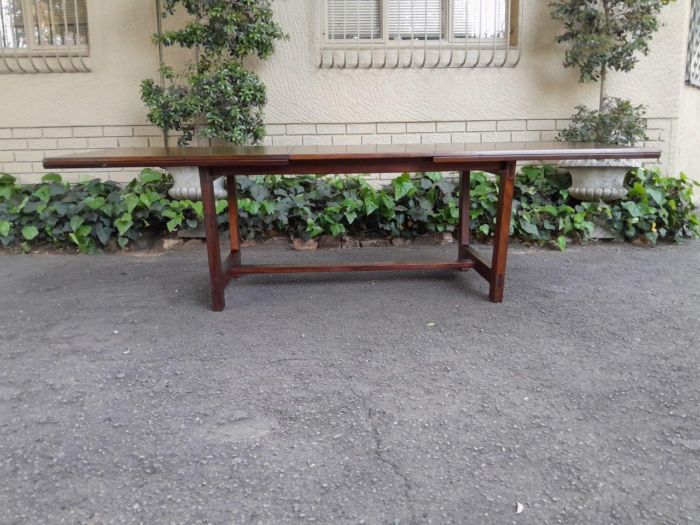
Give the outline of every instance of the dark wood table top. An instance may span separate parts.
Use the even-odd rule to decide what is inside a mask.
[[[435,163],[476,162],[548,161],[602,159],[658,159],[661,153],[658,149],[577,143],[553,142],[527,143],[400,145],[326,146],[283,146],[279,147],[255,146],[142,148],[120,148],[90,151],[59,157],[44,158],[43,165],[47,169],[198,166],[215,167],[249,166],[257,168],[292,165],[297,162],[390,159],[403,162],[421,158]]]

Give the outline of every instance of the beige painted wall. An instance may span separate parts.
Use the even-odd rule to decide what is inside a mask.
[[[560,27],[549,18],[546,0],[525,0],[523,59],[514,69],[422,69],[322,70],[317,67],[320,47],[319,20],[319,0],[276,0],[275,5],[279,19],[291,36],[289,41],[280,46],[275,56],[260,69],[270,88],[270,104],[267,111],[270,122],[359,122],[534,118],[561,118],[571,113],[577,103],[595,104],[597,98],[596,85],[580,86],[575,71],[562,69],[563,50],[552,41]],[[650,118],[661,118],[678,114],[680,92],[668,79],[682,79],[685,68],[678,51],[685,48],[685,32],[677,29],[688,26],[686,9],[681,2],[665,10],[664,27],[655,37],[651,55],[643,59],[636,70],[628,75],[612,75],[609,91],[648,105]]]
[[[139,98],[139,83],[142,79],[155,76],[158,66],[157,54],[151,40],[155,25],[155,9],[152,2],[141,0],[88,0],[88,21],[91,45],[88,64],[93,70],[89,73],[63,74],[14,74],[0,75],[0,128],[23,127],[114,125],[146,123],[145,112]]]
[[[290,36],[268,63],[255,65],[270,90],[266,121],[275,126],[285,125],[285,135],[298,135],[297,130],[306,129],[309,135],[321,134],[319,124],[339,124],[349,135],[347,124],[368,123],[375,133],[381,123],[397,123],[409,132],[411,122],[457,122],[456,128],[472,121],[499,122],[566,119],[577,103],[596,104],[596,85],[579,85],[575,71],[562,69],[563,50],[552,41],[559,28],[549,17],[546,0],[525,0],[523,52],[521,63],[514,69],[380,69],[362,70],[318,69],[320,38],[319,23],[321,0],[275,0],[276,15]],[[121,146],[120,135],[108,134],[118,126],[134,127],[146,123],[145,110],[139,98],[139,81],[156,76],[157,54],[151,40],[156,21],[152,2],[141,0],[88,0],[92,73],[79,74],[0,75],[0,139],[14,140],[19,135],[13,159],[17,165],[23,131],[16,135],[14,128],[59,128],[64,141],[51,149],[79,149],[108,141],[68,140],[82,137],[74,127],[102,127],[102,131],[90,130],[97,137],[110,137]],[[685,169],[699,176],[694,148],[677,145],[698,126],[698,117],[679,119],[692,113],[694,94],[687,95],[683,86],[684,62],[681,55],[686,46],[689,0],[680,0],[664,10],[664,26],[654,39],[651,52],[631,74],[613,74],[610,80],[610,94],[623,95],[648,106],[657,139],[664,140],[665,164],[670,171]],[[535,140],[553,137],[553,126]],[[39,140],[55,132],[40,131]],[[148,145],[156,139],[139,137]],[[10,151],[14,146],[8,142],[3,151]],[[308,128],[298,128],[295,124],[311,124]],[[443,140],[438,135],[427,140]],[[151,130],[143,136],[154,136]]]
[[[679,124],[678,135],[678,158],[676,164],[679,168],[687,174],[700,181],[700,89],[688,86],[682,90]]]

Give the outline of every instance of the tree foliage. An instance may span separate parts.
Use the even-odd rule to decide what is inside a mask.
[[[637,62],[639,54],[647,55],[649,51],[649,42],[659,27],[658,14],[673,0],[555,0],[550,2],[552,18],[563,22],[565,31],[556,38],[556,42],[568,45],[564,63],[565,67],[579,67],[581,81],[598,81],[607,69],[626,72],[631,71]]]
[[[573,116],[570,126],[560,133],[560,139],[571,142],[584,142],[615,145],[634,146],[638,141],[647,140],[646,129],[645,108],[641,105],[636,106],[627,100],[607,96],[604,101],[602,110],[591,110],[582,105],[576,107],[577,112]]]
[[[178,141],[179,145],[186,145],[194,139],[197,131],[204,137],[220,139],[238,144],[258,142],[264,136],[263,109],[267,100],[265,87],[261,80],[244,66],[243,61],[252,55],[265,60],[273,53],[275,41],[286,36],[274,20],[270,0],[164,0],[163,18],[174,15],[178,7],[184,8],[191,18],[182,28],[155,35],[154,40],[160,45],[193,49],[197,58],[187,64],[183,71],[177,72],[168,66],[163,66],[161,72],[167,83],[164,87],[152,79],[143,81],[141,87],[142,98],[149,109],[148,117],[151,122],[165,131],[175,130],[182,133]]]
[[[640,56],[649,54],[649,43],[653,34],[660,27],[658,16],[663,8],[674,0],[553,0],[549,2],[552,18],[563,22],[564,32],[555,38],[557,42],[568,46],[565,52],[564,66],[579,68],[579,82],[600,81],[599,101],[597,110],[592,110],[582,105],[576,107],[577,112],[572,118],[571,126],[559,134],[558,139],[581,142],[593,142],[620,145],[634,145],[637,141],[646,139],[645,106],[635,106],[630,101],[606,96],[606,79],[608,70],[627,72],[632,71]]]

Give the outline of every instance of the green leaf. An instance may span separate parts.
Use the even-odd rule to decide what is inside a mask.
[[[46,174],[41,178],[42,182],[47,183],[61,183],[62,179],[60,175],[55,173],[48,173],[50,174]]]
[[[523,231],[536,238],[540,237],[539,229],[536,225],[526,221],[520,219],[519,223]]]
[[[368,217],[370,215],[379,208],[379,204],[378,204],[376,196],[368,197],[364,198],[365,213]]]
[[[0,236],[5,237],[9,235],[10,230],[12,226],[12,223],[6,220],[0,220]]]
[[[347,212],[344,214],[348,222],[348,224],[352,224],[355,220],[357,217],[357,213],[353,211],[349,212]]]
[[[139,176],[139,180],[143,185],[147,184],[161,181],[163,177],[162,173],[156,171],[151,169],[144,169]]]
[[[417,189],[414,183],[410,180],[410,176],[406,173],[396,178],[392,182],[394,189],[394,197],[397,201],[406,196],[409,196],[415,193]]]
[[[203,205],[204,204],[200,201],[196,202],[193,202],[191,205],[192,210],[195,212],[196,216],[200,219],[204,217]]]
[[[138,205],[140,201],[139,197],[133,194],[129,194],[124,197],[125,204],[126,202],[127,210],[128,214],[131,214]]]
[[[16,180],[16,178],[8,174],[0,173],[0,186],[13,185],[15,184]]]
[[[120,236],[124,236],[133,225],[133,220],[130,214],[126,213],[119,218],[114,223]]]
[[[228,206],[228,201],[223,199],[221,199],[216,201],[215,205],[216,213],[217,215],[222,213],[227,210]]]
[[[141,193],[139,197],[140,202],[147,208],[151,207],[152,203],[151,199],[148,193]]]
[[[95,223],[95,234],[98,239],[103,246],[106,246],[109,242],[111,238],[111,234],[115,231],[111,228],[105,227],[101,222]]]
[[[330,227],[331,234],[335,237],[337,237],[341,235],[346,232],[345,226],[341,224],[332,224]]]
[[[49,186],[40,186],[37,190],[32,193],[32,195],[38,198],[41,202],[46,203],[50,202],[51,194],[51,190]]]
[[[71,229],[73,232],[77,232],[80,227],[82,226],[84,222],[84,218],[78,215],[73,215],[75,216],[71,217],[70,223]]]
[[[169,232],[173,232],[174,231],[182,224],[183,218],[184,217],[180,216],[169,220],[166,224],[166,226]]]
[[[567,245],[567,240],[565,236],[559,236],[557,239],[557,244],[560,250],[563,251],[566,249]]]
[[[622,203],[622,207],[627,210],[630,215],[635,218],[639,217],[643,214],[638,204],[631,201],[627,201]]]
[[[34,226],[26,226],[22,228],[21,232],[23,237],[28,241],[30,241],[34,239],[38,236],[39,232],[39,230]]]
[[[85,204],[91,209],[96,210],[103,208],[106,204],[106,198],[99,196],[97,197],[89,197],[84,200]]]

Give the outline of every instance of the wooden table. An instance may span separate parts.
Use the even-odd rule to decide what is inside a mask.
[[[52,169],[195,166],[199,168],[203,200],[213,310],[220,311],[225,307],[224,291],[231,278],[249,274],[275,273],[338,272],[392,270],[463,270],[474,268],[489,284],[489,299],[495,303],[503,300],[509,232],[516,165],[520,161],[546,162],[587,159],[657,159],[661,153],[656,150],[585,144],[552,143],[494,144],[404,145],[288,147],[155,148],[129,148],[98,151],[44,159],[44,168]],[[316,174],[391,173],[404,172],[448,171],[460,173],[459,221],[457,261],[402,263],[397,262],[299,266],[242,264],[238,225],[238,215],[235,177],[247,175],[293,175]],[[499,175],[499,195],[493,249],[489,263],[470,246],[470,207],[469,184],[470,172],[476,169]],[[230,227],[230,252],[222,262],[216,214],[213,181],[220,177],[227,177]]]

